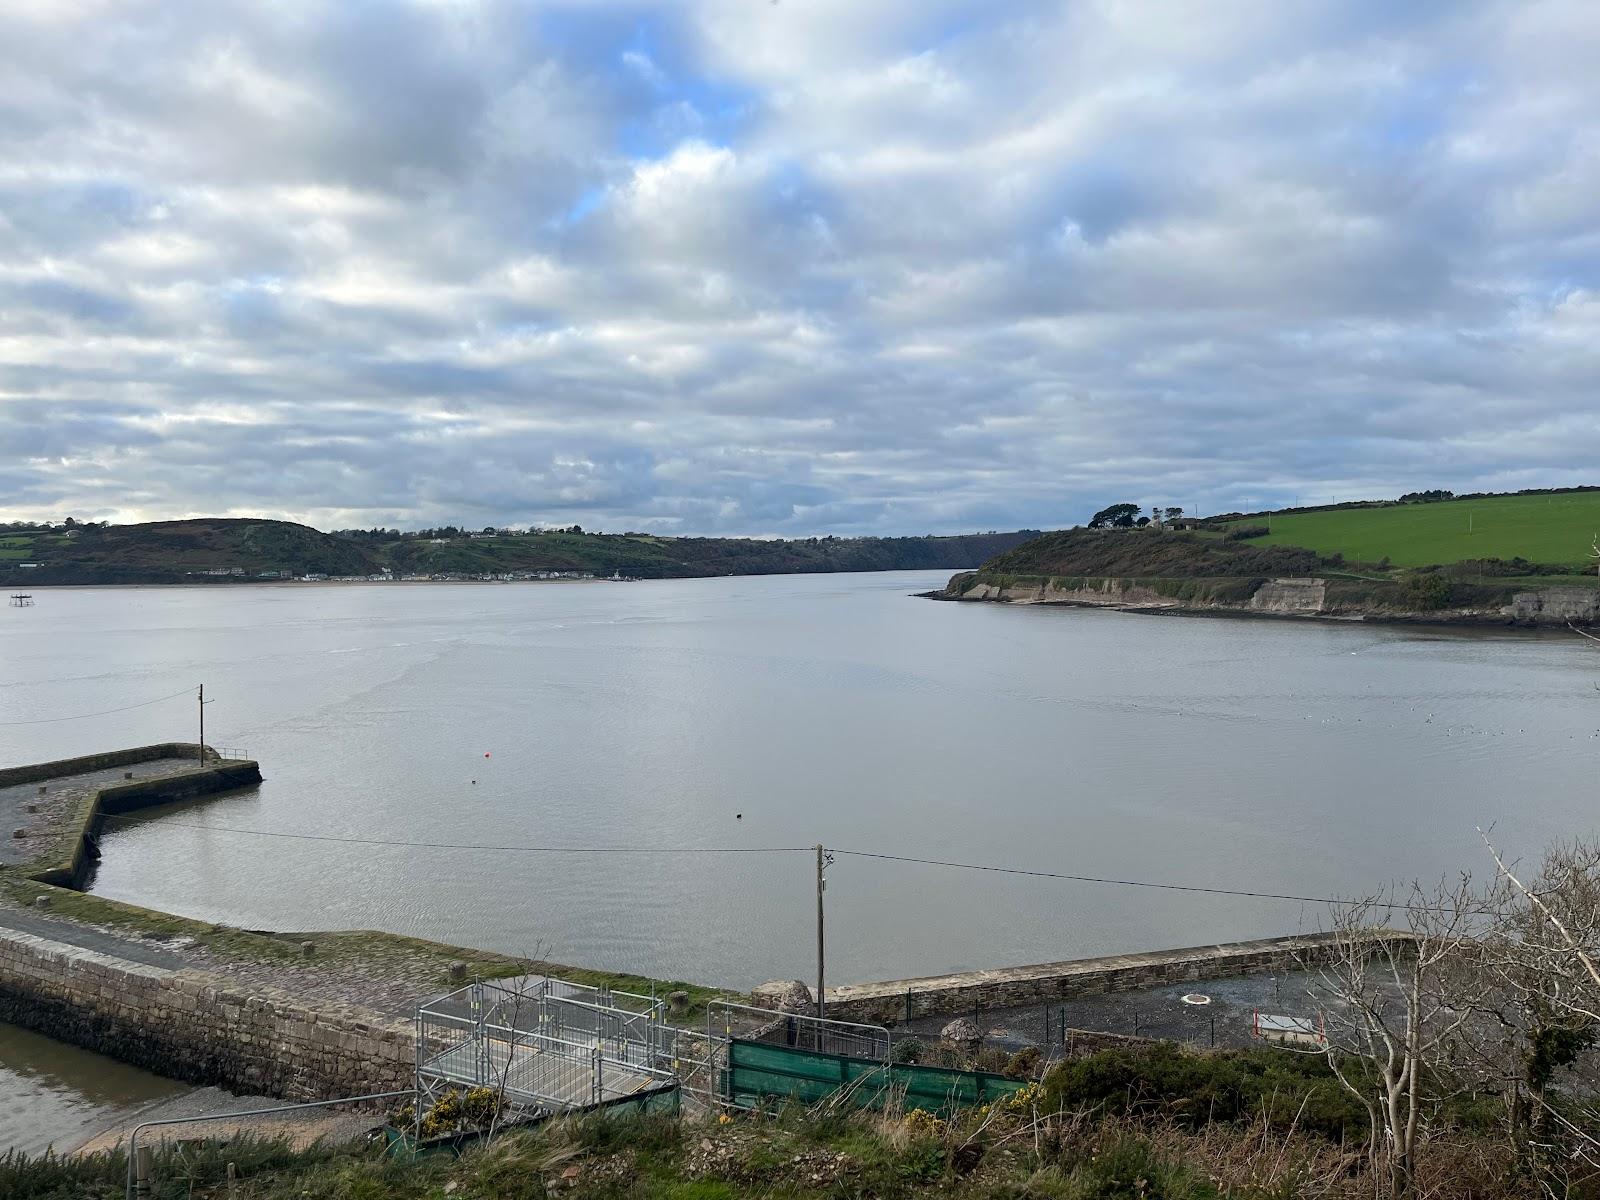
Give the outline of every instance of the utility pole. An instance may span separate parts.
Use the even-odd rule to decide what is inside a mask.
[[[817,950],[817,976],[816,1011],[819,1018],[825,1017],[825,956],[824,913],[825,867],[833,861],[833,855],[825,851],[824,845],[818,843],[816,847]]]
[[[200,684],[198,690],[199,726],[199,739],[198,754],[200,765],[204,767],[206,760],[205,754],[204,713],[204,708],[208,702],[204,697],[204,685]]]

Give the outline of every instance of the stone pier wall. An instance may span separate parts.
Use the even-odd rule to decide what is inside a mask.
[[[1023,1007],[1091,995],[1131,991],[1186,982],[1291,971],[1326,958],[1333,943],[1328,935],[1305,935],[1006,968],[839,987],[828,991],[827,1014],[832,1018],[878,1024],[891,1024],[926,1016]],[[1385,938],[1407,938],[1406,934],[1384,930]]]
[[[232,980],[196,971],[153,966],[16,931],[0,931],[0,1019],[182,1080],[298,1102],[410,1088],[414,1077],[415,1042],[412,1026],[365,1009],[322,1007],[270,989],[243,990]]]
[[[195,743],[164,743],[117,750],[73,758],[0,769],[0,787],[37,782],[169,758],[190,758],[198,760],[200,747]]]

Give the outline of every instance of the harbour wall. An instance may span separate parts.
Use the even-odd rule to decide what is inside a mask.
[[[415,1042],[411,1023],[392,1020],[368,1009],[317,1006],[278,990],[252,985],[247,992],[223,976],[145,964],[19,931],[0,930],[0,1019],[186,1082],[219,1086],[245,1094],[267,1094],[295,1102],[408,1088],[414,1077]]]
[[[1086,996],[1133,991],[1188,982],[1293,971],[1326,960],[1337,945],[1332,935],[1315,934],[1218,944],[1206,946],[1076,960],[837,987],[827,991],[828,1017],[874,1024],[892,1024],[921,1017],[1025,1007]],[[1384,930],[1385,939],[1408,938],[1407,934]]]
[[[233,790],[262,782],[258,763],[250,759],[221,760],[207,747],[215,765],[181,769],[174,772],[133,781],[107,784],[90,795],[79,810],[79,828],[63,861],[34,870],[29,877],[41,882],[69,888],[79,888],[96,856],[95,839],[104,818],[199,796]],[[200,746],[190,743],[163,743],[77,758],[0,770],[0,787],[44,781],[169,758],[200,758]]]
[[[199,760],[199,746],[194,743],[161,743],[139,747],[127,748],[91,755],[0,769],[0,787],[44,781],[168,758],[186,758]]]

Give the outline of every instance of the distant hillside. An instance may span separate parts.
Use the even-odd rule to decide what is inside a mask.
[[[1035,531],[945,537],[769,539],[666,538],[640,534],[602,534],[553,531],[443,540],[411,538],[377,543],[377,553],[400,573],[493,572],[542,569],[575,570],[649,578],[694,577],[736,574],[772,574],[910,569],[955,569],[973,565],[1035,537]]]
[[[1593,565],[1560,560],[1588,542],[1587,521],[1600,522],[1600,496],[1588,493],[1451,500],[1434,494],[1404,503],[1209,519],[1196,530],[1171,531],[1156,526],[1077,529],[1048,533],[990,559],[976,571],[957,574],[937,596],[943,599],[1319,616],[1534,625],[1593,624],[1600,620],[1600,602]]]
[[[0,580],[9,585],[152,583],[190,582],[209,578],[203,572],[238,569],[248,578],[270,570],[334,575],[365,574],[379,569],[373,557],[360,546],[299,524],[269,520],[205,518],[129,525],[29,531],[0,530]],[[20,563],[36,563],[38,567],[24,568]]]
[[[238,582],[271,573],[365,576],[389,568],[400,574],[497,574],[515,571],[564,570],[654,578],[747,574],[961,568],[972,566],[1030,539],[1037,531],[945,537],[818,539],[771,541],[748,539],[663,538],[646,535],[548,532],[434,538],[386,534],[332,535],[297,524],[266,520],[211,518],[117,526],[83,526],[0,530],[0,585]]]
[[[1306,547],[1325,555],[1342,554],[1347,560],[1374,563],[1387,559],[1394,566],[1417,567],[1486,559],[1515,560],[1593,570],[1592,548],[1600,529],[1600,490],[1583,490],[1365,504],[1232,517],[1228,526],[1271,527],[1255,544]]]
[[[1302,548],[1260,545],[1258,541],[1230,540],[1200,533],[1110,529],[1100,530],[1080,528],[1044,534],[982,564],[984,575],[1192,578],[1306,575],[1318,570],[1318,554]]]

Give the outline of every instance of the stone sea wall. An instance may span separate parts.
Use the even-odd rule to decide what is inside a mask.
[[[0,933],[0,1019],[186,1081],[297,1101],[406,1089],[413,1080],[415,1046],[412,1026],[365,1009],[322,1007],[261,986],[245,991],[224,977],[139,963],[9,929]]]
[[[0,787],[37,782],[168,758],[198,758],[198,745],[194,743],[162,743],[107,752],[74,758],[0,769]]]
[[[1130,991],[1195,981],[1291,971],[1324,958],[1333,944],[1329,935],[1303,935],[1125,955],[1085,959],[839,987],[828,991],[827,1013],[832,1018],[884,1025],[921,1017],[1030,1006],[1091,995]],[[1402,938],[1408,935],[1390,932],[1385,937]]]
[[[262,781],[259,766],[254,760],[213,760],[216,764],[208,767],[188,767],[165,774],[101,787],[81,807],[78,831],[64,860],[32,871],[32,879],[62,887],[79,888],[97,853],[93,843],[104,817],[249,786]],[[170,758],[198,758],[198,744],[166,743],[0,771],[0,786],[41,781]]]

